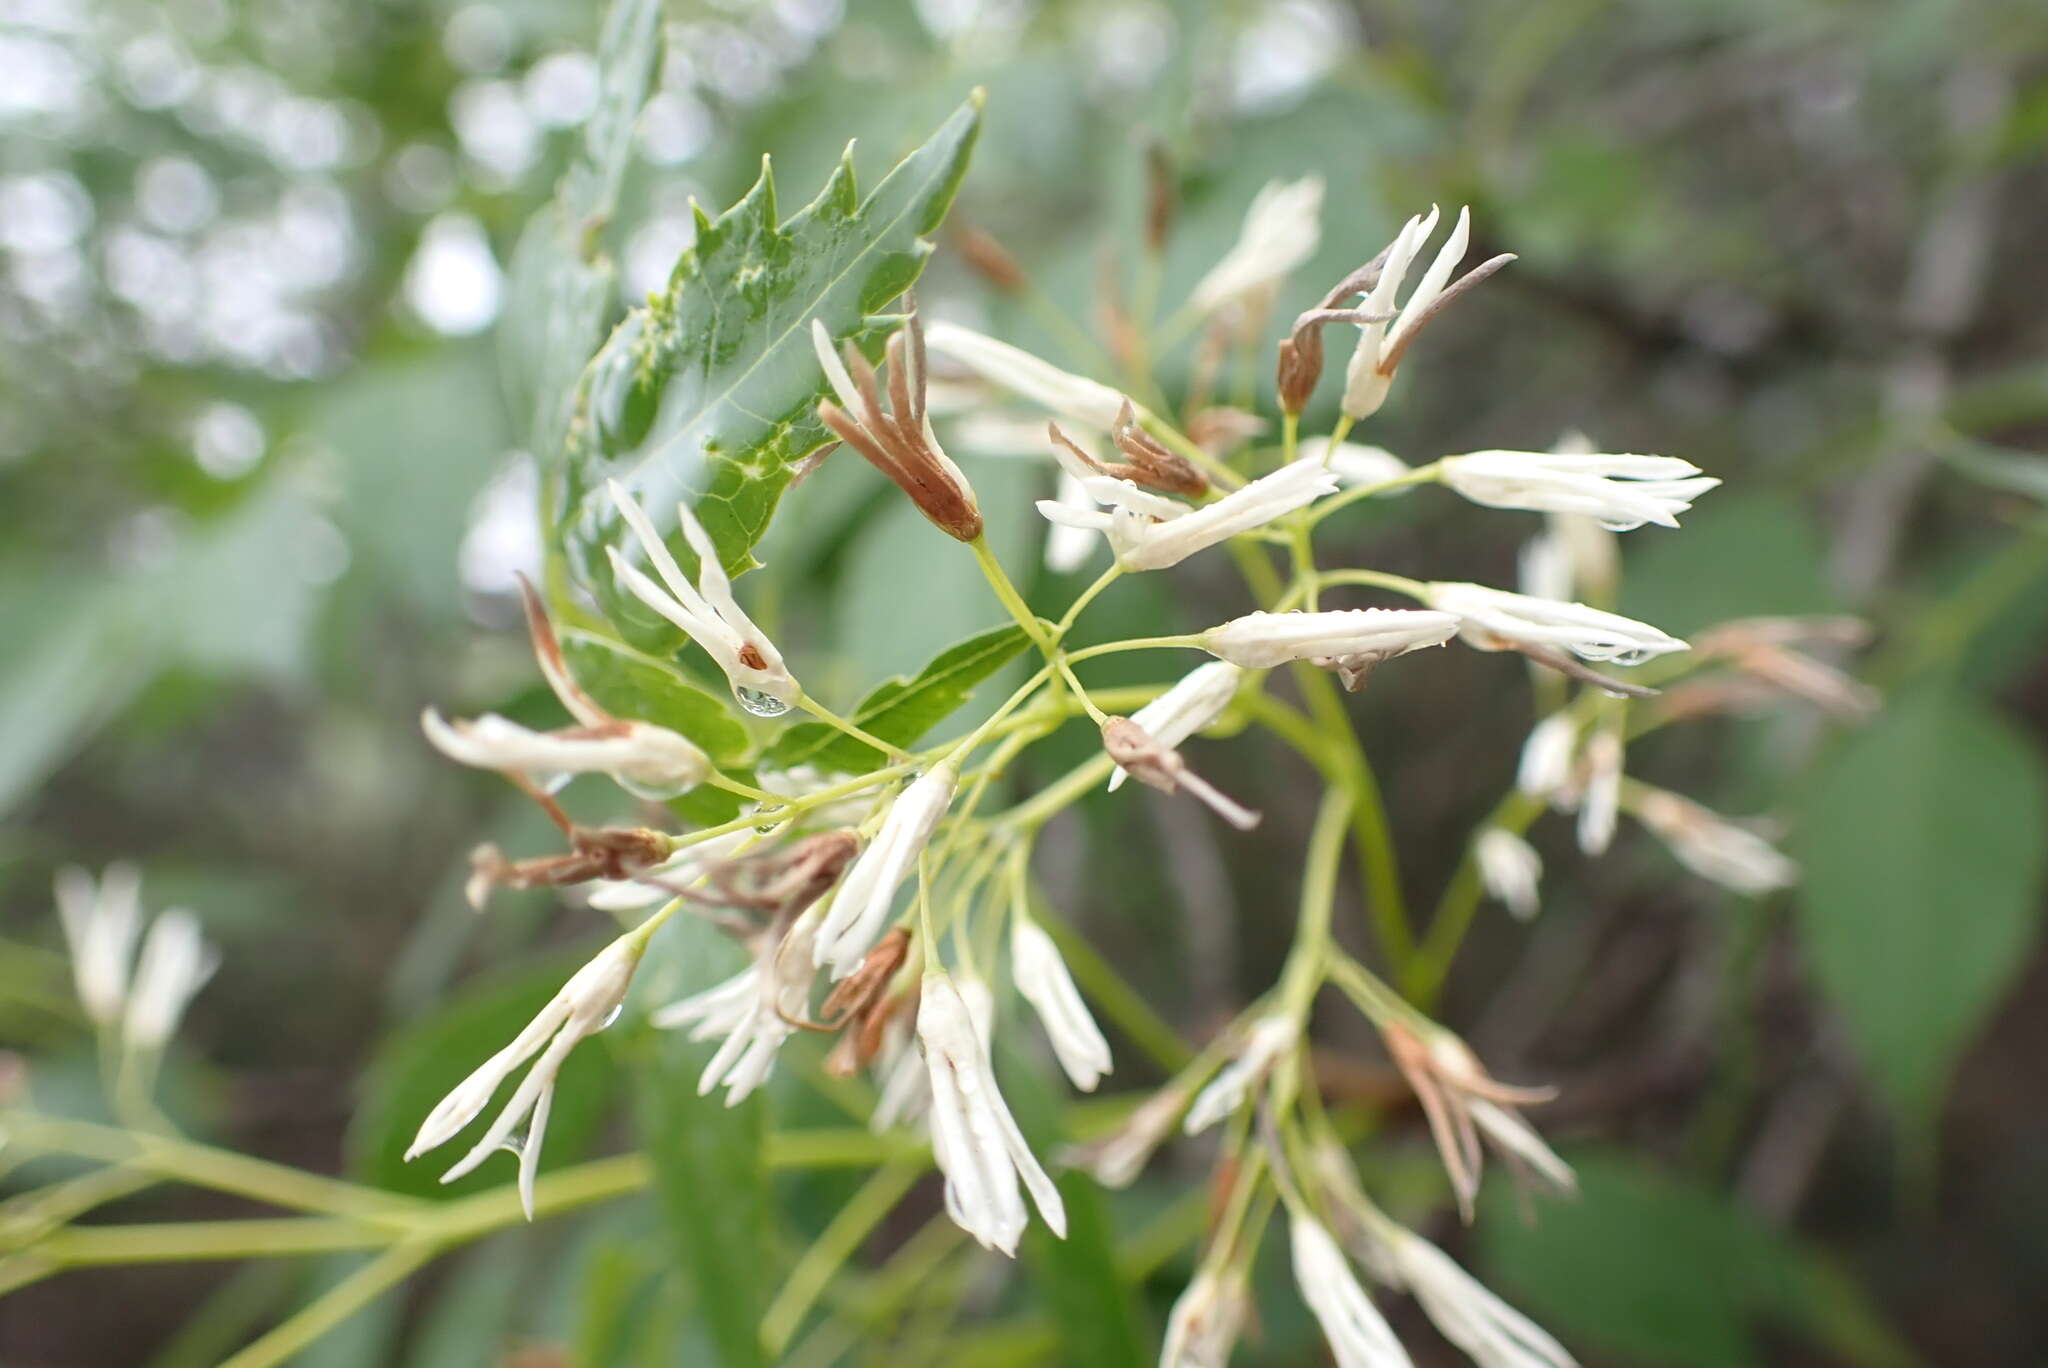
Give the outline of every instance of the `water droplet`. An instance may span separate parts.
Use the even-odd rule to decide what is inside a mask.
[[[618,1020],[623,1010],[623,1001],[612,1008],[599,1025],[597,1029],[601,1031],[608,1028]]]
[[[772,717],[783,715],[789,711],[789,704],[765,692],[735,685],[733,691],[736,699],[747,711],[757,716]]]

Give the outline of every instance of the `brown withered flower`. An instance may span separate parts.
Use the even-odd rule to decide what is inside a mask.
[[[930,521],[956,539],[970,542],[979,538],[984,524],[972,489],[961,471],[939,447],[926,411],[926,357],[922,327],[912,301],[903,327],[890,337],[886,352],[889,405],[884,409],[874,368],[849,340],[839,354],[821,320],[812,320],[813,344],[838,401],[822,400],[818,406],[819,417],[831,431],[906,492]]]
[[[1126,462],[1104,462],[1096,459],[1069,438],[1055,423],[1047,423],[1048,437],[1093,471],[1162,492],[1198,496],[1208,491],[1208,479],[1188,461],[1159,443],[1137,423],[1133,406],[1126,399],[1110,434],[1119,451],[1130,459]]]
[[[1495,1081],[1461,1041],[1446,1032],[1436,1032],[1428,1040],[1400,1022],[1385,1022],[1380,1031],[1393,1062],[1409,1082],[1423,1110],[1451,1182],[1463,1220],[1471,1222],[1483,1164],[1482,1136],[1519,1167],[1566,1191],[1576,1186],[1571,1170],[1518,1114],[1518,1108],[1554,1100],[1557,1090],[1546,1087],[1519,1087]]]
[[[1725,658],[1750,677],[1778,691],[1810,702],[1832,715],[1850,721],[1866,720],[1881,704],[1877,691],[1851,678],[1831,664],[1796,647],[1817,646],[1846,650],[1866,645],[1872,634],[1868,623],[1851,616],[1761,617],[1730,621],[1700,634],[1693,646],[1701,658]]]
[[[1105,751],[1119,767],[1145,785],[1170,794],[1184,788],[1240,831],[1256,828],[1262,816],[1227,797],[1190,769],[1177,751],[1160,743],[1139,724],[1129,717],[1111,717],[1100,727]]]

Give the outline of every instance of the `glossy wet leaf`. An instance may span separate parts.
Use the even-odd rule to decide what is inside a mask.
[[[746,570],[798,460],[829,438],[814,410],[826,387],[811,344],[811,320],[875,353],[894,322],[876,316],[915,282],[933,248],[927,237],[940,223],[966,167],[981,115],[977,95],[861,200],[849,158],[842,158],[815,201],[780,223],[769,167],[744,198],[714,220],[699,212],[697,242],[680,260],[667,290],[621,323],[584,372],[566,460],[548,482],[557,513],[554,536],[576,574],[622,626],[640,636],[673,636],[643,606],[621,604],[603,553],[622,533],[604,483],[615,478],[672,534],[677,502],[690,501],[732,574]],[[671,546],[686,568],[696,562],[678,535]]]
[[[1900,700],[1876,724],[1852,737],[1824,774],[1806,812],[1799,914],[1806,952],[1817,978],[1844,1018],[1871,1082],[1910,1123],[1930,1124],[1955,1061],[2024,962],[2025,952],[2038,933],[2048,826],[2048,791],[2038,744],[1974,701],[1938,692]]]
[[[1020,627],[1006,626],[979,634],[944,651],[913,678],[898,678],[885,682],[870,693],[854,711],[850,720],[874,736],[898,746],[909,746],[970,699],[975,687],[1023,651],[1029,640]],[[861,774],[880,767],[885,758],[872,747],[822,723],[805,723],[787,729],[765,752],[760,763],[763,768],[784,770],[810,764],[828,773]]]

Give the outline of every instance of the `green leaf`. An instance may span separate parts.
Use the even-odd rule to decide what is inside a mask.
[[[661,0],[618,0],[609,9],[597,52],[601,86],[598,104],[585,125],[582,142],[552,200],[530,219],[513,254],[508,309],[498,331],[502,374],[515,412],[524,426],[527,448],[547,462],[558,459],[574,409],[577,377],[600,342],[616,279],[614,264],[599,249],[599,232],[611,216],[631,150],[635,122],[650,88],[658,46]]]
[[[714,221],[700,211],[697,244],[680,260],[667,291],[626,317],[584,372],[566,460],[547,482],[557,521],[553,534],[576,572],[618,623],[640,637],[673,634],[636,603],[621,602],[603,553],[622,530],[603,484],[615,478],[663,525],[680,499],[690,498],[731,574],[754,567],[752,549],[765,530],[797,461],[829,440],[814,410],[826,387],[812,348],[810,321],[820,318],[833,335],[877,352],[892,321],[872,317],[914,283],[933,248],[925,237],[939,224],[964,173],[979,124],[978,92],[923,145],[898,164],[865,201],[857,199],[849,148],[816,200],[779,226],[769,168],[744,198]],[[695,558],[673,534],[670,547],[687,568]]]
[[[715,1044],[691,1041],[683,1031],[655,1031],[642,1020],[632,1041],[641,1140],[654,1166],[658,1195],[680,1271],[692,1287],[708,1352],[689,1359],[734,1368],[766,1363],[759,1327],[776,1272],[768,1244],[775,1217],[762,1154],[766,1123],[761,1093],[730,1109],[720,1091],[700,1097],[697,1080]],[[640,1011],[713,986],[745,963],[739,949],[704,920],[687,916],[676,919],[654,940],[637,974],[633,1002]]]
[[[974,687],[1017,656],[1029,642],[1021,627],[1011,625],[987,631],[953,646],[934,659],[914,678],[897,677],[878,686],[858,706],[849,720],[878,738],[898,746],[909,746],[971,698]],[[785,770],[809,763],[831,773],[862,774],[880,766],[885,758],[878,750],[825,724],[813,722],[787,728],[763,755],[760,767]]]
[[[1803,822],[1805,873],[1798,905],[1805,945],[1820,984],[1841,1011],[1875,1084],[1908,1121],[1926,1126],[1938,1106],[1950,1068],[2017,971],[2037,930],[2048,828],[2048,793],[2039,752],[2027,737],[1966,698],[1935,692],[1900,700],[1878,722],[1849,741],[1819,781]]]
[[[1618,1156],[1573,1156],[1581,1190],[1576,1200],[1545,1204],[1537,1221],[1519,1220],[1511,1195],[1496,1186],[1478,1224],[1489,1268],[1504,1296],[1565,1341],[1579,1340],[1631,1361],[1695,1368],[1747,1368],[1760,1362],[1751,1328],[1762,1313],[1775,1309],[1792,1268],[1788,1250],[1729,1200]]]
[[[441,1149],[408,1164],[403,1155],[424,1118],[447,1092],[515,1036],[546,1004],[588,955],[554,959],[469,989],[432,1015],[409,1024],[389,1038],[367,1074],[349,1137],[350,1170],[364,1181],[391,1191],[426,1197],[456,1197],[504,1185],[513,1178],[510,1160],[485,1162],[480,1170],[444,1187],[438,1178],[475,1142],[493,1109]],[[587,1044],[573,1053],[559,1075],[542,1158],[543,1174],[582,1155],[602,1121],[618,1073],[606,1051]],[[499,1106],[511,1088],[500,1088]]]
[[[720,698],[687,682],[676,666],[601,636],[566,627],[560,633],[564,654],[577,681],[608,710],[625,717],[652,722],[682,734],[703,748],[721,768],[745,756],[751,742],[747,730]]]

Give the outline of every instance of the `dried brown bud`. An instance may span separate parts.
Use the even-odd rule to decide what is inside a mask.
[[[992,235],[978,228],[969,227],[959,230],[954,237],[955,245],[965,263],[996,289],[1004,293],[1012,294],[1022,291],[1028,283],[1027,275],[1008,250]]]
[[[1108,471],[1132,480],[1136,483],[1165,492],[1197,497],[1207,492],[1209,484],[1206,476],[1184,457],[1164,446],[1140,425],[1130,402],[1126,400],[1111,431],[1112,443],[1128,458],[1129,466]]]
[[[836,355],[822,323],[813,321],[813,343],[840,402],[820,401],[817,412],[825,425],[907,493],[930,521],[960,541],[973,541],[980,536],[984,524],[971,486],[936,441],[926,411],[926,355],[921,324],[911,301],[905,326],[889,339],[886,356],[889,408],[882,404],[875,370],[849,341],[841,355]]]
[[[896,927],[891,930],[868,952],[854,972],[834,986],[820,1008],[821,1018],[836,1024],[864,1013],[878,1001],[907,957],[912,935],[906,927]]]
[[[1238,830],[1250,830],[1258,825],[1261,815],[1234,802],[1192,771],[1176,751],[1161,744],[1130,717],[1111,717],[1100,728],[1105,751],[1124,771],[1143,784],[1170,794],[1184,788]]]

